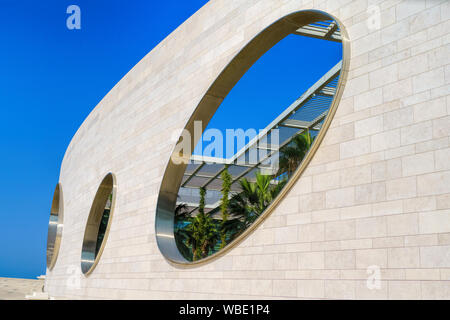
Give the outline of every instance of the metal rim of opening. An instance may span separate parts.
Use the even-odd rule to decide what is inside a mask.
[[[50,215],[48,228],[47,245],[47,267],[50,272],[55,266],[57,260],[62,237],[64,216],[63,211],[63,198],[62,187],[60,183],[58,183],[55,188],[52,202]]]
[[[114,213],[117,189],[116,178],[113,173],[108,173],[102,180],[98,188],[91,206],[85,229],[82,246],[81,257],[81,271],[85,276],[89,276],[93,271],[99,262],[105,247],[108,237]],[[100,247],[96,253],[97,240],[98,241],[99,228],[108,199],[111,195],[109,216],[106,228]]]
[[[319,10],[305,10],[292,13],[281,18],[266,28],[253,38],[229,63],[209,88],[188,121],[185,129],[192,134],[194,121],[203,120],[203,131],[222,101],[248,69],[266,52],[288,35],[302,26],[322,20],[334,20],[340,29],[342,40],[342,68],[336,92],[322,127],[313,145],[307,155],[288,182],[275,199],[252,225],[225,247],[219,251],[205,258],[195,261],[187,261],[179,252],[174,238],[173,217],[177,194],[186,165],[176,165],[169,160],[162,181],[157,203],[155,223],[155,231],[158,248],[168,262],[177,267],[182,268],[197,267],[213,261],[226,254],[255,231],[258,227],[274,210],[300,177],[315,154],[328,130],[341,98],[348,75],[350,56],[350,45],[347,32],[342,23],[335,17]],[[195,146],[196,140],[191,146]]]

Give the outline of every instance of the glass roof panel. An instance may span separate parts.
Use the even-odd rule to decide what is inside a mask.
[[[185,182],[190,176],[186,175],[184,175],[182,179],[182,181],[181,185],[183,185]]]
[[[186,168],[185,174],[188,174],[189,175],[193,173],[200,165],[201,164],[196,163],[192,163],[192,162],[188,164]]]
[[[279,129],[280,140],[280,144],[283,145],[289,139],[301,130],[301,129],[286,127],[284,127],[280,126]]]
[[[330,106],[332,101],[332,97],[324,96],[316,96],[311,99],[306,103],[299,109],[294,113],[290,115],[289,119],[299,120],[304,121],[308,121],[308,122],[312,121],[322,114],[324,111],[328,110]]]
[[[196,217],[194,216],[198,215],[199,211],[198,212],[198,207],[196,207],[194,211],[193,209],[191,216]],[[207,213],[208,213],[213,210],[213,208],[209,208],[205,207],[204,212]]]
[[[194,176],[185,186],[185,187],[198,188],[202,186],[207,182],[208,182],[210,178],[206,178]]]
[[[239,176],[249,168],[245,166],[234,165],[230,165],[228,168],[228,172],[232,175],[233,179],[237,178]]]
[[[256,165],[258,164],[262,156],[267,152],[266,150],[258,149],[258,148],[256,144],[251,147],[242,155],[237,159],[236,163],[239,165],[251,166]]]
[[[279,166],[279,152],[275,152],[275,153],[262,162],[258,167],[260,169],[260,173],[262,174],[269,175],[274,175],[277,173]]]
[[[177,203],[198,203],[199,197],[199,193],[198,189],[189,188],[185,188],[181,187],[179,190],[178,196]]]
[[[215,190],[220,191],[222,188],[222,180],[218,178],[216,178],[208,184],[207,189],[208,190]]]
[[[242,189],[238,181],[234,182],[231,186],[231,191],[234,192],[241,192],[242,190]]]
[[[263,147],[265,143],[265,145],[266,147],[271,149],[274,150],[279,148],[280,139],[279,136],[279,128],[275,128],[271,130],[268,132],[267,137],[263,143]]]
[[[205,164],[197,173],[197,175],[203,176],[212,177],[219,173],[224,167],[224,165],[223,164],[209,163],[207,164]]]
[[[256,173],[260,171],[259,168],[254,168],[244,176],[247,180],[252,182],[256,181]]]

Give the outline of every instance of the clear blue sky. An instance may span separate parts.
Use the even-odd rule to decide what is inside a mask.
[[[58,181],[60,165],[69,142],[84,119],[113,86],[143,57],[172,31],[208,1],[204,0],[127,1],[123,0],[41,0],[0,0],[0,106],[1,110],[0,141],[0,277],[16,277],[33,278],[45,272],[45,256],[48,218],[54,187]],[[340,46],[326,41],[296,37],[295,39],[286,39],[259,61],[234,89],[210,124],[221,129],[230,126],[226,118],[239,109],[240,117],[233,117],[233,128],[263,128],[285,107],[296,98],[340,59]],[[71,3],[81,7],[81,30],[67,30],[66,25],[66,9]]]
[[[222,132],[224,139],[226,136],[225,129],[230,128],[254,129],[258,132],[267,126],[289,106],[326,73],[342,59],[342,45],[339,43],[295,35],[289,35],[278,43],[259,59],[240,80],[228,95],[210,122],[207,128],[217,128]],[[195,154],[202,154],[202,145],[200,142],[194,151]],[[203,140],[203,149],[212,142]],[[223,155],[226,158],[225,144],[225,139]],[[232,119],[231,127],[229,119]]]

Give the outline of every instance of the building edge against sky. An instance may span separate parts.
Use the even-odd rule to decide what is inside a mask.
[[[45,289],[50,296],[62,298],[170,299],[203,298],[373,298],[450,299],[450,130],[448,29],[450,5],[447,1],[272,1],[238,1],[212,0],[156,47],[113,88],[88,117],[70,143],[61,166],[59,183],[63,193],[64,227],[56,262],[51,270],[47,270]],[[156,206],[164,172],[176,142],[171,139],[173,130],[184,127],[212,84],[233,58],[257,35],[283,17],[303,10],[320,10],[334,17],[339,23],[344,36],[344,79],[342,96],[329,128],[310,163],[261,224],[224,255],[200,266],[182,267],[165,259],[157,245],[155,231]],[[114,214],[101,255],[94,270],[88,276],[81,273],[80,260],[86,224],[97,189],[108,172],[114,174],[116,183]],[[286,23],[306,23],[306,13],[298,19]]]

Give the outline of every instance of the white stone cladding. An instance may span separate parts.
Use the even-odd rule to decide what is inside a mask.
[[[176,30],[145,57],[107,94],[78,130],[68,148],[61,166],[60,179],[64,196],[64,228],[58,260],[53,270],[46,273],[46,292],[57,298],[88,299],[284,299],[288,298],[341,299],[450,299],[450,0],[324,0],[312,1],[290,0],[212,0]],[[207,89],[233,57],[258,33],[285,15],[308,8],[322,10],[339,19],[347,30],[351,47],[350,68],[343,96],[327,135],[304,173],[270,216],[253,234],[224,256],[201,267],[178,268],[168,263],[157,247],[154,229],[156,202],[163,174],[175,143],[171,138],[174,130],[183,128]],[[87,278],[80,272],[80,256],[84,230],[90,207],[100,182],[109,171],[117,176],[117,195],[115,213],[103,255],[93,273]],[[367,267],[376,265],[380,267],[380,289],[369,289]],[[380,21],[372,20],[378,9]]]

